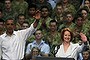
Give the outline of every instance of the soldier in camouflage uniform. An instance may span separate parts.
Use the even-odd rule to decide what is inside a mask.
[[[74,15],[76,12],[76,11],[75,7],[71,4],[70,5],[69,0],[62,0],[62,5],[65,13],[66,12],[68,11],[73,13]]]
[[[25,14],[28,8],[28,3],[26,1],[22,0],[13,0],[12,2],[12,6],[18,14]]]
[[[90,21],[88,19],[88,9],[84,8],[80,8],[82,9],[80,10],[83,17],[84,22],[82,31],[85,35],[86,34],[87,37],[88,35],[88,33],[90,29]]]
[[[59,40],[61,40],[60,35],[60,34],[57,29],[57,22],[55,20],[51,20],[49,24],[49,33],[48,31],[45,37],[46,42],[48,43],[51,49],[51,53],[54,54],[55,45],[56,46],[61,44],[59,43],[63,43]]]
[[[33,21],[34,23],[34,19],[35,20],[33,16],[34,16],[37,9],[37,8],[36,4],[31,4],[30,6],[29,4],[28,10],[26,16],[27,19],[30,25]]]
[[[40,28],[44,33],[45,35],[48,30],[49,26],[49,22],[52,20],[49,16],[50,11],[49,10],[47,6],[42,6],[40,10],[41,12],[41,17],[40,22],[38,28]]]
[[[24,14],[19,14],[17,18],[17,22],[16,27],[17,30],[21,30],[24,22],[26,21],[26,18]]]
[[[10,0],[5,0],[5,4],[3,5],[5,5],[3,10],[4,16],[5,21],[6,19],[11,17],[11,18],[15,19],[15,18],[17,15],[16,11],[12,8],[12,5]]]
[[[75,8],[77,11],[79,9],[82,2],[82,0],[69,0],[70,4],[72,4]]]
[[[50,12],[50,15],[52,15],[52,7],[50,3],[48,2],[46,1],[48,0],[37,0],[37,3],[36,3],[39,9],[41,9],[41,6],[47,6]]]
[[[81,41],[80,36],[81,35],[79,35],[82,30],[83,24],[83,19],[81,15],[77,15],[75,19],[75,26],[72,32],[73,32],[74,38],[72,42],[75,43],[79,43],[77,42]]]
[[[73,19],[74,17],[72,13],[70,12],[66,12],[65,21],[63,24],[59,26],[58,30],[60,31],[64,28],[70,28],[72,31],[74,29],[75,23],[73,23]]]
[[[57,3],[57,4],[53,12],[54,12],[52,18],[56,20],[58,24],[59,25],[63,23],[63,8],[61,4],[59,3]]]

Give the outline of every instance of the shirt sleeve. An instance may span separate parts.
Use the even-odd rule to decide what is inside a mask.
[[[81,52],[82,51],[84,47],[84,43],[80,46],[79,44],[77,51],[78,49],[78,52]]]
[[[28,44],[26,50],[26,54],[29,54],[31,51],[31,46],[32,48],[31,44]]]
[[[20,35],[20,38],[23,40],[27,40],[27,38],[33,34],[36,30],[37,29],[33,27],[33,24],[30,24],[32,25],[28,28],[23,30],[20,30],[18,35]]]

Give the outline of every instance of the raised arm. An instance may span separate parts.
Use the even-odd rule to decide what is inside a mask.
[[[40,19],[40,17],[41,15],[39,10],[37,10],[35,16],[33,16],[35,19],[33,26],[35,28],[36,28]]]
[[[84,35],[86,34],[80,33],[80,35],[82,42],[87,42],[87,37]]]
[[[79,34],[80,36],[82,41],[82,45],[80,46],[79,47],[78,51],[81,52],[85,45],[84,43],[87,42],[87,36],[86,38],[85,34],[81,33]]]

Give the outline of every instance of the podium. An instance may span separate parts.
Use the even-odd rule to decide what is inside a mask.
[[[36,57],[35,60],[76,60],[73,58],[66,58],[54,57]]]

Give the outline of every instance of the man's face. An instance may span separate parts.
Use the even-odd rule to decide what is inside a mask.
[[[61,14],[62,13],[62,9],[64,9],[60,6],[57,6],[56,8],[56,12],[57,14]]]
[[[36,11],[35,8],[30,8],[29,10],[29,14],[33,16],[34,16]]]
[[[49,13],[48,9],[47,8],[43,8],[41,12],[41,13],[43,17],[47,17]]]
[[[5,6],[7,9],[11,8],[11,2],[8,0],[9,1],[5,1]]]
[[[78,17],[77,20],[76,24],[79,26],[82,26],[83,25],[83,21],[81,17]]]
[[[71,14],[67,14],[67,18],[65,19],[69,22],[72,22],[73,18]]]
[[[25,20],[25,17],[23,16],[19,16],[19,17],[18,21],[20,25],[21,24],[22,25]]]
[[[42,36],[43,36],[41,31],[39,29],[37,32],[36,30],[35,36],[36,40],[41,40]]]
[[[83,10],[81,11],[83,18],[86,18],[88,14],[87,15],[87,11]]]
[[[51,22],[50,25],[50,30],[52,31],[56,31],[57,27],[56,22]]]
[[[83,58],[86,60],[88,60],[89,56],[89,52],[85,51],[84,53],[83,51]]]
[[[90,2],[87,0],[85,2],[85,6],[90,7]]]
[[[29,24],[25,23],[23,23],[22,28],[23,29],[25,29],[29,27]]]
[[[12,20],[7,20],[5,24],[5,25],[7,32],[13,32],[13,31],[15,28],[14,21]]]

